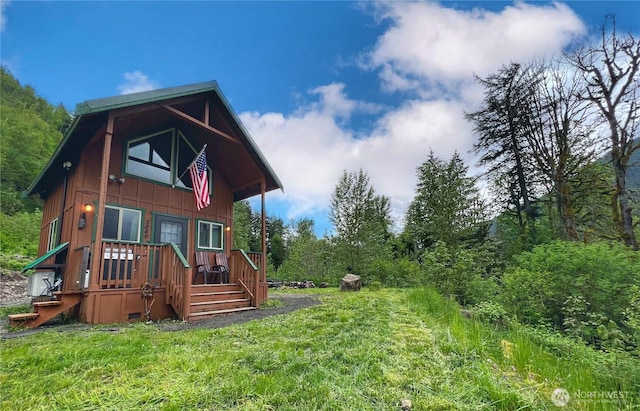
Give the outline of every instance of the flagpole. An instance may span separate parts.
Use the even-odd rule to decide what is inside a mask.
[[[174,184],[172,184],[172,188],[175,188],[175,183],[176,181],[181,179],[196,161],[197,161],[200,156],[205,150],[207,146],[207,144],[204,144],[203,148],[201,150],[196,156],[195,158],[180,176],[175,180],[174,179]]]

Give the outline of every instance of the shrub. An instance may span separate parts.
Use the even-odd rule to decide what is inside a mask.
[[[587,245],[574,242],[558,241],[538,246],[530,252],[523,253],[515,257],[515,265],[509,268],[502,279],[504,288],[500,300],[517,318],[531,324],[548,324],[580,337],[591,343],[602,338],[598,333],[598,328],[610,320],[619,326],[623,325],[627,316],[626,311],[631,303],[631,289],[640,274],[640,254],[634,252],[617,243],[599,243]]]
[[[378,281],[373,281],[369,286],[368,284],[368,289],[371,291],[380,291],[382,288],[382,284]]]
[[[509,318],[506,310],[499,303],[486,301],[478,304],[474,307],[473,314],[474,318],[478,319],[484,322],[501,326],[507,326],[509,323]]]
[[[422,280],[422,273],[418,264],[405,257],[395,260],[391,259],[377,258],[365,269],[364,278],[365,282],[370,283],[377,281],[386,287],[411,287],[421,284]]]
[[[0,213],[0,252],[11,254],[16,254],[25,255],[33,257],[37,256],[40,227],[42,218],[42,214],[38,209],[32,213],[23,212],[12,215],[8,215],[4,213]]]
[[[496,294],[498,290],[495,279],[500,277],[500,269],[491,257],[492,251],[482,249],[448,248],[444,243],[439,242],[429,251],[424,254],[422,266],[426,280],[430,283],[442,294],[449,297],[453,297],[461,304],[465,305],[477,303],[481,301],[491,300]]]

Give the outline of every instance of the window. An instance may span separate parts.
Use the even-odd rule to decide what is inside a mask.
[[[172,160],[173,130],[169,130],[155,135],[131,141],[127,145],[128,148],[126,166],[126,173],[169,184],[173,183],[172,182],[171,164]]]
[[[142,212],[138,210],[109,206],[105,206],[105,212],[103,234],[103,240],[109,240],[135,242],[140,242],[140,229],[142,218]]]
[[[199,152],[180,131],[170,129],[154,134],[129,140],[126,146],[126,156],[125,173],[186,189],[192,189],[190,174],[187,169]],[[208,166],[209,187],[212,188],[212,172]]]
[[[55,248],[58,244],[58,227],[59,219],[57,218],[49,222],[48,233],[47,252]]]
[[[206,221],[198,221],[197,230],[197,246],[201,249],[206,249],[223,250],[223,224]]]

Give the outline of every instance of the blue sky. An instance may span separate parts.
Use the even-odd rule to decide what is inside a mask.
[[[463,118],[463,113],[478,108],[483,92],[473,80],[474,73],[484,77],[511,61],[524,62],[539,56],[559,56],[563,50],[591,41],[608,12],[616,15],[618,31],[640,33],[640,1],[529,2],[492,1],[355,3],[351,2],[111,2],[1,1],[0,61],[24,84],[29,84],[51,103],[62,103],[70,110],[84,100],[143,90],[216,80],[285,186],[285,191],[268,194],[268,212],[284,219],[314,218],[319,235],[331,230],[326,218],[330,196],[342,171],[366,170],[377,193],[391,197],[393,214],[399,224],[415,191],[415,171],[431,150],[446,159],[457,149],[470,166],[475,161],[468,151],[473,141],[471,127]]]

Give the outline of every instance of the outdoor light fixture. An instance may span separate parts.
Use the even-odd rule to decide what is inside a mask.
[[[86,225],[86,213],[83,212],[81,215],[78,225],[79,230],[80,229],[83,229]]]
[[[93,205],[88,203],[86,204],[84,204],[84,210],[87,212],[91,212],[93,209]]]
[[[231,231],[231,227],[229,226],[228,226],[224,229],[228,232]]]
[[[62,165],[64,169],[68,171],[72,166],[72,163],[69,161],[64,161]]]
[[[111,174],[108,176],[109,182],[117,182],[121,184],[124,184],[125,180],[125,178],[118,178],[113,174]]]

